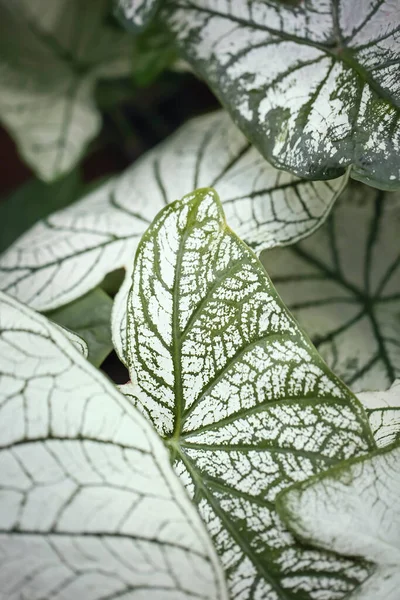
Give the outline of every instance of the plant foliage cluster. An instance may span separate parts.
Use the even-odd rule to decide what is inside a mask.
[[[0,0],[0,119],[36,177],[2,201],[0,212],[7,224],[0,237],[0,594],[4,599],[173,600],[397,600],[400,581],[400,207],[400,7],[390,0],[217,0]],[[98,142],[103,119],[113,117],[122,138],[131,125],[118,108],[168,71],[193,73],[208,84],[222,106],[190,120],[119,174],[85,185],[79,167]],[[117,387],[99,369],[114,350],[130,377]]]

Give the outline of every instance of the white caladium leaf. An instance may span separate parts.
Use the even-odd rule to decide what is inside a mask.
[[[248,137],[273,164],[301,176],[312,178],[328,178],[341,174],[346,166],[353,165],[352,176],[387,189],[400,186],[400,82],[398,75],[400,59],[400,10],[398,2],[391,0],[350,0],[290,2],[278,2],[271,0],[167,0],[163,16],[176,36],[184,56],[199,74],[206,79]]]
[[[281,302],[256,256],[226,225],[220,203],[214,191],[204,188],[164,208],[142,238],[136,255],[133,282],[128,304],[127,354],[132,383],[124,391],[151,421],[170,449],[171,459],[205,521],[224,566],[232,599],[256,600],[341,598],[366,576],[365,566],[297,545],[278,517],[275,508],[275,497],[280,490],[338,462],[374,446],[367,419],[355,397],[328,369]]]
[[[306,542],[349,556],[359,556],[376,564],[375,573],[351,596],[351,600],[398,600],[400,583],[400,444],[393,445],[360,458],[344,462],[326,473],[294,486],[280,495],[277,503],[280,514],[296,535]]]
[[[132,42],[128,35],[106,24],[110,8],[109,0],[54,0],[50,3],[46,0],[0,0],[0,75],[2,84],[0,94],[0,119],[15,139],[23,157],[41,179],[50,181],[70,170],[78,161],[87,145],[100,129],[101,117],[95,105],[93,96],[95,84],[99,78],[117,77],[130,72]]]
[[[106,274],[119,267],[126,267],[128,274],[123,293],[118,295],[113,330],[116,344],[121,354],[120,323],[125,331],[126,309],[126,297],[130,284],[133,259],[138,241],[158,212],[168,203],[200,186],[214,185],[223,197],[224,208],[231,225],[256,252],[275,245],[292,243],[316,229],[325,218],[346,182],[345,177],[329,181],[307,182],[272,168],[248,142],[224,112],[219,112],[195,119],[185,125],[166,142],[147,154],[130,168],[118,179],[111,180],[82,200],[40,222],[14,244],[0,259],[0,285],[3,290],[39,310],[49,310],[75,300],[100,283]]]
[[[128,28],[139,31],[148,25],[155,13],[160,3],[160,0],[116,0],[116,7],[117,15],[121,17]]]
[[[357,395],[365,407],[369,418],[371,428],[378,447],[384,447],[393,443],[400,438],[400,380],[396,380],[388,391],[365,392]]]
[[[7,600],[54,598],[66,600],[82,599],[167,600],[226,600],[225,582],[213,548],[202,523],[172,469],[164,446],[152,428],[112,384],[88,363],[51,322],[9,297],[0,294],[0,593]]]
[[[400,328],[399,311],[400,289],[400,259],[398,239],[398,227],[400,216],[400,197],[398,193],[384,193],[355,183],[345,193],[326,223],[318,232],[294,246],[284,250],[273,250],[263,255],[263,263],[286,304],[304,328],[332,370],[356,391],[387,389],[400,374]]]

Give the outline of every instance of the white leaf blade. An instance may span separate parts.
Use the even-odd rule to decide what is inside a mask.
[[[400,438],[400,381],[396,380],[393,384],[390,389],[386,391],[366,392],[359,394],[358,397],[365,407],[368,415],[372,431],[378,447],[382,448],[391,444]]]
[[[222,0],[214,5],[202,0],[169,0],[164,9],[163,16],[175,35],[184,57],[202,77],[206,79],[239,125],[266,158],[278,167],[312,179],[327,178],[343,173],[343,168],[353,164],[352,176],[385,188],[398,187],[400,179],[399,150],[400,146],[399,89],[396,76],[400,57],[398,27],[400,20],[400,10],[389,0],[378,3],[343,0],[333,5],[312,0],[306,4],[290,3],[267,3],[262,0]]]
[[[376,564],[376,569],[372,576],[361,585],[351,597],[363,600],[374,600],[378,598],[397,600],[400,581],[400,448],[398,443],[363,457],[345,462],[327,472],[282,493],[278,500],[279,512],[291,529],[302,539],[327,549],[351,556],[360,556]]]
[[[0,349],[1,370],[0,487],[0,542],[3,559],[0,568],[1,587],[12,600],[25,595],[33,600],[41,598],[44,590],[50,595],[58,593],[67,599],[77,597],[104,598],[104,591],[134,600],[148,596],[165,599],[208,598],[226,598],[218,564],[209,541],[196,514],[170,467],[167,455],[160,440],[137,412],[69,343],[55,325],[1,293],[1,326]]]
[[[117,179],[113,179],[68,209],[54,214],[40,223],[17,241],[0,259],[1,289],[39,310],[50,310],[78,298],[100,283],[107,273],[119,267],[125,267],[127,274],[124,286],[116,298],[113,320],[113,336],[119,355],[123,356],[123,333],[125,329],[127,292],[130,286],[133,259],[139,239],[159,211],[168,203],[198,187],[213,184],[224,198],[224,208],[231,225],[246,242],[258,253],[264,248],[291,243],[312,232],[324,221],[346,182],[346,177],[326,182],[308,182],[272,168],[248,143],[226,113],[219,111],[190,121],[166,142],[147,154]]]
[[[155,13],[161,0],[117,0],[116,5],[117,14],[123,18],[127,27],[131,28],[135,31],[140,31],[148,25]]]
[[[399,375],[400,371],[398,304],[400,289],[400,278],[397,224],[400,212],[400,197],[398,193],[384,193],[358,184],[349,187],[322,228],[309,238],[290,248],[267,251],[263,256],[263,263],[286,304],[307,332],[330,368],[342,378],[355,392],[388,388]]]
[[[231,597],[245,599],[295,598],[300,589],[311,598],[320,599],[328,578],[333,598],[339,598],[356,586],[366,574],[364,566],[338,562],[337,557],[298,547],[276,515],[274,504],[277,493],[285,487],[360,451],[374,445],[361,408],[346,388],[331,374],[285,309],[253,253],[229,230],[214,190],[199,190],[168,206],[159,214],[139,244],[128,306],[127,356],[132,383],[122,389],[151,421],[169,446],[177,470],[207,524],[226,571]],[[323,563],[324,575],[318,571]]]
[[[109,7],[106,1],[82,3],[76,0],[68,3],[64,0],[56,0],[50,7],[41,0],[18,0],[11,5],[3,0],[0,4],[2,49],[0,69],[3,82],[0,97],[0,116],[5,126],[16,141],[23,157],[42,180],[51,181],[72,169],[101,126],[101,116],[94,102],[94,87],[99,77],[116,77],[128,73],[131,42],[124,34],[117,33],[103,24]],[[46,79],[42,76],[46,69]]]

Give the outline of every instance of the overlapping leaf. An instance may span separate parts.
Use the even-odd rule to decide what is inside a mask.
[[[128,35],[105,24],[110,9],[109,0],[15,0],[11,2],[0,0],[0,76],[2,81],[0,96],[0,118],[15,139],[24,158],[41,179],[53,180],[69,170],[76,164],[87,145],[100,128],[101,119],[93,98],[94,85],[99,78],[117,77],[130,72],[132,42]]]
[[[400,439],[400,380],[396,380],[389,390],[385,391],[365,392],[357,395],[366,408],[373,434],[378,447],[384,447],[389,445]]]
[[[140,238],[158,212],[169,202],[203,185],[214,185],[224,198],[224,208],[232,226],[255,251],[281,244],[291,243],[314,230],[324,220],[345,182],[345,178],[324,182],[306,182],[271,167],[247,141],[225,113],[218,112],[191,121],[165,143],[146,155],[118,179],[112,180],[67,210],[62,211],[39,223],[24,236],[0,259],[1,289],[40,310],[50,310],[78,298],[100,283],[107,273],[119,267],[125,267],[128,271],[124,294],[120,293],[114,330],[117,346],[121,349],[119,328],[121,320],[125,329],[126,305],[126,294],[129,287],[134,254]]]
[[[347,461],[310,481],[297,485],[282,494],[278,501],[279,512],[293,531],[303,540],[348,556],[360,556],[376,564],[375,573],[350,597],[355,600],[397,600],[399,596],[400,576],[400,444],[398,443],[359,459]]]
[[[332,370],[356,391],[387,389],[400,374],[400,250],[399,246],[400,200],[399,194],[384,193],[358,184],[348,189],[324,226],[312,236],[289,249],[268,251],[263,258],[263,262],[284,301],[305,329]]]
[[[8,600],[51,598],[103,600],[107,598],[170,600],[227,599],[222,573],[211,544],[200,520],[170,466],[167,453],[154,431],[124,397],[74,349],[57,327],[11,298],[0,294],[0,594]]]
[[[148,25],[155,13],[161,0],[115,0],[117,13],[121,17],[122,17],[126,26],[135,30],[140,30]]]
[[[111,322],[112,300],[101,288],[96,288],[81,298],[65,306],[50,312],[46,314],[52,321],[78,334],[86,343],[88,347],[88,358],[91,363],[96,366],[100,366],[113,349],[111,334]]]
[[[226,571],[231,599],[254,600],[341,598],[366,576],[366,566],[297,545],[278,517],[275,508],[275,497],[280,490],[344,459],[375,446],[366,419],[357,400],[328,369],[281,302],[256,256],[228,229],[215,191],[200,190],[165,208],[144,236],[138,248],[128,308],[127,354],[132,382],[125,392],[152,422],[169,447],[176,468],[206,523]]]
[[[387,188],[400,187],[400,89],[398,73],[400,58],[400,10],[397,2],[390,0],[340,0],[329,2],[314,0],[302,2],[279,2],[272,0],[220,0],[214,3],[207,0],[168,0],[163,15],[176,35],[184,56],[208,82],[248,136],[271,162],[298,175],[313,178],[330,177],[340,174],[347,165],[353,165],[353,177]]]

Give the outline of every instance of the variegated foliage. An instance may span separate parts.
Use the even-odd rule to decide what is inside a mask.
[[[142,238],[136,256],[132,287],[129,297],[126,352],[132,383],[122,389],[154,425],[170,449],[172,462],[206,523],[226,572],[231,598],[244,600],[309,599],[340,599],[368,575],[365,565],[297,544],[275,512],[275,499],[278,492],[294,482],[301,481],[339,461],[375,448],[365,415],[355,397],[328,369],[281,302],[256,256],[226,225],[221,206],[214,191],[205,188],[165,208]]]
[[[277,500],[280,513],[290,528],[303,540],[348,556],[358,556],[375,563],[374,574],[361,585],[351,597],[352,600],[395,600],[399,599],[400,570],[400,443],[397,443],[358,459],[347,461],[306,483],[294,486]]]
[[[263,263],[286,304],[305,329],[332,370],[356,391],[387,389],[400,374],[400,248],[399,244],[400,198],[399,193],[384,193],[360,184],[355,184],[348,188],[323,227],[313,235],[288,249],[267,251],[263,257]]]
[[[192,120],[169,140],[146,155],[121,176],[110,181],[80,201],[40,222],[14,244],[0,259],[1,289],[39,310],[49,310],[75,300],[100,283],[107,273],[119,267],[125,267],[128,272],[125,285],[116,301],[113,330],[117,347],[122,356],[121,327],[125,330],[127,292],[129,288],[134,254],[140,238],[158,212],[168,203],[202,185],[214,185],[223,197],[223,204],[230,224],[255,251],[281,244],[292,243],[316,229],[325,218],[345,183],[345,178],[322,182],[307,182],[271,167],[248,142],[223,111]]]
[[[204,527],[171,468],[165,448],[153,429],[112,384],[86,361],[57,326],[11,298],[0,294],[0,597],[9,600],[55,598],[59,599],[122,600],[227,600],[222,571]]]
[[[400,55],[400,6],[396,0],[309,0],[288,2],[272,0],[166,0],[163,16],[176,37],[184,56],[199,74],[206,79],[248,137],[275,166],[309,178],[328,178],[341,174],[346,166],[353,165],[352,176],[379,187],[394,188],[400,187],[400,81],[398,74]]]
[[[55,179],[72,168],[78,161],[89,143],[100,129],[101,117],[94,100],[94,88],[99,78],[113,78],[129,74],[131,67],[132,41],[127,34],[107,25],[110,7],[109,0],[15,0],[0,0],[0,119],[14,138],[23,157],[41,179],[49,181]]]
[[[123,19],[124,24],[129,28],[131,28],[135,31],[139,31],[144,28],[149,24],[159,5],[161,0],[115,0],[116,10],[118,16]]]

